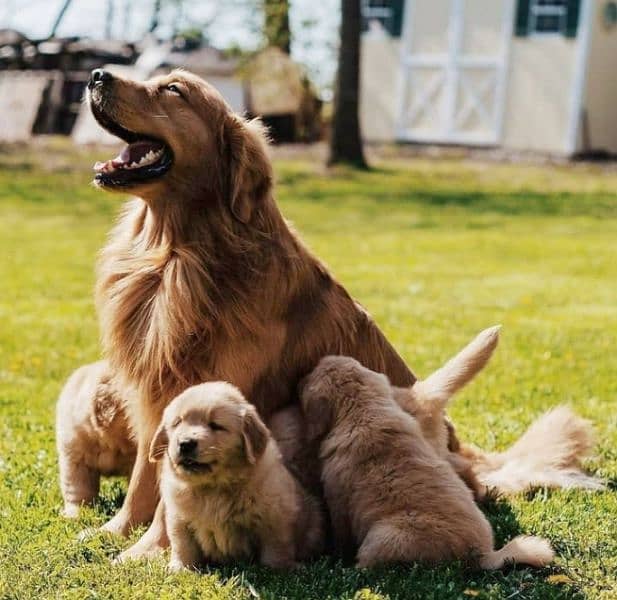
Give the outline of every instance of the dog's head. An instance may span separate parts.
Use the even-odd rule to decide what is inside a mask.
[[[129,192],[148,200],[170,199],[176,202],[183,201],[198,205],[199,210],[211,208],[218,203],[240,221],[248,222],[254,209],[270,191],[272,176],[271,166],[266,152],[267,140],[259,121],[247,121],[234,113],[217,90],[200,78],[190,73],[178,70],[143,82],[131,80],[98,69],[93,71],[88,86],[87,97],[92,113],[102,127],[125,141],[127,145],[116,158],[95,164],[95,183],[105,189]],[[208,206],[199,206],[199,202],[209,202]]]
[[[212,382],[191,387],[176,398],[165,410],[159,427],[151,443],[149,457],[153,463],[167,455],[171,466],[178,477],[201,483],[216,482],[237,477],[238,470],[253,466],[264,453],[270,437],[268,430],[259,417],[255,408],[245,400],[240,391],[230,384],[223,382]]]
[[[375,402],[392,397],[391,387],[387,376],[370,370],[353,358],[344,356],[327,356],[322,359],[314,370],[301,381],[300,388],[301,402],[307,425],[307,436],[310,442],[323,437],[333,428],[337,421],[356,410],[361,410],[366,403]]]

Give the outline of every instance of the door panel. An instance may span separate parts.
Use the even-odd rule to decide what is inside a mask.
[[[397,137],[404,140],[425,142],[495,144],[500,140],[508,55],[514,16],[514,0],[407,0],[401,62],[403,86],[401,96]]]

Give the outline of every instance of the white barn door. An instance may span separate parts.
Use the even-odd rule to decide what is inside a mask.
[[[406,0],[401,57],[402,86],[397,127],[397,138],[405,141],[491,145],[498,144],[500,140],[505,99],[505,90],[509,51],[514,25],[514,0]]]

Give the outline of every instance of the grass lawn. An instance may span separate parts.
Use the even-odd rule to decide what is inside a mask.
[[[611,481],[609,492],[540,491],[492,503],[487,509],[499,544],[521,531],[548,536],[558,552],[556,566],[542,571],[519,569],[493,573],[472,572],[454,563],[434,569],[410,566],[360,572],[326,559],[288,575],[243,564],[207,574],[167,575],[164,560],[113,567],[109,560],[128,542],[103,536],[80,544],[75,537],[83,527],[103,524],[123,501],[124,481],[106,481],[100,502],[77,523],[61,520],[53,419],[55,401],[63,381],[75,367],[99,357],[97,326],[92,299],[94,260],[122,200],[89,187],[93,152],[78,153],[53,140],[40,147],[0,152],[0,598],[253,598],[393,598],[617,598],[617,359],[617,174],[593,166],[539,167],[498,165],[449,159],[436,162],[423,159],[380,162],[372,173],[338,172],[330,175],[308,160],[276,160],[280,206],[316,252],[374,316],[413,369],[423,377],[484,327],[503,323],[502,345],[485,373],[456,399],[450,411],[462,437],[491,450],[505,447],[544,409],[566,402],[597,425],[598,453],[587,466]]]

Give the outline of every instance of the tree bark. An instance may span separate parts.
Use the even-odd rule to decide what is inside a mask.
[[[161,0],[154,0],[153,11],[151,18],[149,29],[149,33],[154,33],[156,29],[157,29],[159,25],[161,6]]]
[[[335,91],[334,107],[328,164],[348,163],[364,169],[368,167],[364,155],[359,122],[360,49],[361,15],[360,0],[342,0],[341,29],[338,68]]]
[[[51,31],[50,36],[52,38],[56,37],[57,31],[65,15],[67,10],[71,4],[72,0],[65,0],[57,16]]]
[[[264,0],[265,31],[265,35],[268,46],[274,46],[279,48],[290,55],[291,35],[289,20],[289,0]]]

